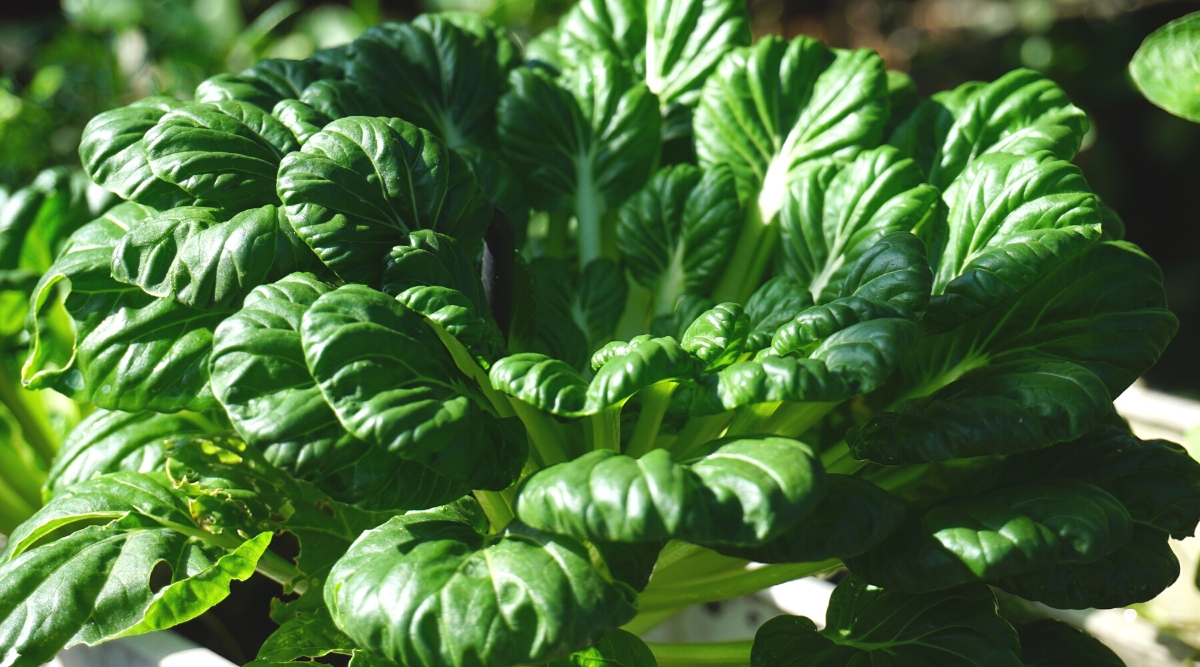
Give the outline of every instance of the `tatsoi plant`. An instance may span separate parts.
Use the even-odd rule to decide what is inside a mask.
[[[1174,443],[1138,440],[1113,412],[1112,400],[1154,363],[1176,329],[1155,263],[1120,237],[1120,226],[1071,163],[1088,121],[1053,82],[1024,69],[922,99],[873,52],[831,50],[811,38],[751,40],[743,3],[719,0],[584,1],[556,27],[523,47],[480,19],[448,13],[372,29],[353,43],[300,62],[274,60],[202,83],[193,102],[154,97],[96,116],[85,132],[80,156],[92,180],[127,200],[74,232],[32,291],[25,386],[53,389],[96,408],[63,445],[43,489],[46,506],[12,532],[0,566],[0,654],[6,667],[39,666],[61,648],[168,627],[199,615],[257,570],[297,596],[272,608],[279,626],[254,665],[292,664],[338,652],[355,664],[430,667],[753,665],[1120,665],[1094,638],[1031,613],[1021,599],[1061,608],[1116,607],[1150,599],[1179,576],[1168,538],[1191,535],[1200,517],[1200,466]],[[751,642],[646,646],[637,635],[690,606],[844,568],[821,631],[806,617],[772,618]],[[272,536],[287,531],[301,543],[296,560],[271,551]],[[58,321],[73,322],[68,342],[47,334]]]

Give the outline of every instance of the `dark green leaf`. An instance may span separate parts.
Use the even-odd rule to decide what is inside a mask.
[[[887,492],[864,480],[852,476],[829,474],[826,478],[827,492],[809,516],[802,519],[774,539],[758,547],[744,548],[716,545],[712,547],[720,553],[761,563],[793,563],[818,562],[833,558],[845,559],[862,553],[878,545],[902,524],[906,512],[903,503]]]
[[[1051,607],[1063,609],[1117,608],[1151,600],[1177,580],[1180,573],[1179,563],[1170,546],[1165,533],[1143,525],[1135,525],[1130,539],[1116,551],[1097,561],[1085,563],[1065,562],[1007,577],[994,582],[997,587],[1028,600],[1041,602]]]
[[[278,191],[295,231],[342,280],[380,286],[385,258],[393,247],[404,242],[406,234],[419,229],[430,229],[454,237],[466,250],[480,241],[491,217],[491,210],[466,162],[432,134],[402,120],[353,116],[334,121],[307,141],[301,151],[289,155],[279,167]]]
[[[276,173],[284,156],[300,147],[289,130],[267,112],[251,104],[231,100],[207,104],[187,104],[168,111],[145,135],[145,156],[155,177],[174,184],[198,200],[234,207],[249,207],[278,202],[275,190]]]
[[[161,209],[195,202],[195,198],[176,185],[160,179],[152,172],[145,153],[146,144],[145,136],[168,112],[186,104],[169,97],[149,97],[126,106],[98,114],[85,126],[80,145],[80,157],[87,174],[98,184],[123,198]]]
[[[358,646],[335,626],[326,607],[322,603],[317,609],[297,615],[281,624],[263,643],[257,654],[258,660],[276,663],[284,663],[304,657],[311,658],[321,657],[333,653],[351,655]]]
[[[224,100],[238,100],[250,103],[263,109],[270,109],[281,100],[300,98],[303,90],[314,82],[334,75],[334,69],[316,59],[299,60],[265,59],[238,74],[219,74],[202,82],[195,91],[196,102],[218,102]]]
[[[347,285],[319,297],[302,317],[301,336],[308,367],[329,404],[349,433],[396,456],[421,463],[450,478],[467,482],[473,488],[504,489],[515,480],[525,460],[525,434],[512,432],[491,413],[479,387],[458,368],[436,333],[421,315],[388,296],[363,286]]]
[[[823,304],[845,294],[843,283],[864,253],[890,234],[917,230],[930,223],[938,196],[937,190],[925,182],[915,163],[902,157],[896,149],[885,146],[862,153],[845,168],[830,162],[817,163],[799,171],[792,177],[780,216],[781,251],[779,264],[784,274],[792,276],[807,288],[816,303]]]
[[[630,542],[678,539],[693,542],[756,546],[775,538],[813,509],[825,491],[824,473],[809,447],[799,441],[776,437],[717,440],[707,456],[677,464],[666,450],[655,449],[638,459],[607,450],[593,451],[577,459],[545,469],[529,478],[521,487],[515,512],[524,523],[544,530],[588,540]]]
[[[552,661],[548,667],[657,667],[657,662],[653,654],[643,641],[635,635],[620,629],[616,629],[606,635],[594,646],[574,653],[560,660]]]
[[[453,508],[443,508],[396,517],[364,535],[336,565],[324,592],[335,623],[360,646],[410,667],[476,667],[544,662],[587,647],[635,614],[633,590],[623,584],[607,581],[591,563],[586,549],[574,540],[515,526],[499,536],[485,537],[479,518],[469,519]]]
[[[747,351],[757,351],[769,346],[772,338],[777,329],[793,319],[797,314],[813,305],[812,297],[803,284],[793,278],[786,276],[776,276],[765,282],[747,301],[745,311],[750,321],[752,329],[747,340]]]
[[[741,306],[735,303],[726,303],[719,305],[700,316],[688,327],[681,338],[681,347],[696,357],[706,365],[705,370],[719,369],[734,363],[742,355],[750,328],[750,323]]]
[[[1064,563],[1090,563],[1108,556],[1130,541],[1132,521],[1118,500],[1094,486],[1065,478],[1047,479],[992,491],[979,496],[935,506],[922,513],[911,511],[905,525],[874,550],[847,560],[847,565],[856,574],[890,590],[916,592],[945,589],[967,582],[991,581]]]
[[[394,296],[414,286],[427,285],[444,287],[456,290],[471,300],[478,313],[488,313],[488,304],[480,278],[480,272],[455,239],[429,230],[418,230],[408,234],[404,244],[395,246],[386,257],[381,290],[385,293]]]
[[[884,318],[855,324],[830,335],[805,357],[762,355],[756,360],[736,363],[704,379],[696,394],[694,410],[702,414],[713,414],[744,405],[774,401],[813,402],[837,402],[872,391],[883,383],[917,339],[917,326],[907,319]]]
[[[681,293],[706,294],[723,270],[733,251],[742,220],[733,173],[725,164],[705,171],[686,163],[665,168],[656,174],[649,184],[627,201],[621,210],[616,232],[617,246],[625,266],[639,283],[655,294],[656,315],[667,314]]]
[[[639,391],[649,386],[665,380],[678,380],[694,376],[700,369],[700,364],[671,337],[648,339],[635,346],[631,345],[627,351],[606,361],[597,371],[588,388],[583,412],[588,415],[621,403]]]
[[[559,415],[573,415],[582,411],[587,397],[588,383],[577,370],[564,362],[536,353],[517,353],[501,359],[489,370],[489,378],[494,388],[549,413]]]
[[[1021,645],[1021,661],[1025,667],[1125,667],[1124,663],[1109,648],[1085,632],[1061,621],[1050,619],[1044,619],[1016,626]]]
[[[1100,205],[1077,167],[1044,152],[1022,157],[1005,153],[990,153],[971,162],[945,194],[949,207],[945,245],[931,247],[931,259],[935,269],[934,294],[926,322],[929,329],[944,331],[985,312],[1011,295],[1032,284],[1058,264],[1086,249],[1101,233]]]
[[[863,665],[903,665],[911,667],[1020,667],[1018,634],[996,613],[995,598],[986,586],[974,585],[932,594],[911,595],[885,590],[869,585],[858,577],[851,575],[838,584],[830,601],[825,630],[818,632],[812,621],[804,617],[782,616],[767,622],[758,630],[751,656],[751,667],[847,667]]]
[[[505,90],[505,72],[498,58],[502,43],[493,30],[468,31],[443,16],[426,14],[409,23],[390,23],[372,28],[353,42],[347,51],[346,78],[380,100],[389,115],[402,118],[434,133],[452,148],[468,146],[492,146],[495,142],[495,110],[498,99]]]
[[[1064,476],[1082,480],[1101,488],[1120,500],[1135,521],[1169,533],[1178,540],[1192,535],[1200,519],[1200,466],[1181,445],[1162,440],[1141,441],[1125,427],[1105,425],[1095,428],[1079,439],[1040,450],[1006,458],[1001,479],[1014,481],[1042,476]]]

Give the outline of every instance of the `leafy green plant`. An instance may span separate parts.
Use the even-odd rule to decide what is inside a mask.
[[[1153,597],[1179,575],[1167,538],[1191,535],[1200,516],[1200,467],[1175,443],[1138,440],[1113,412],[1112,400],[1153,364],[1176,330],[1156,264],[1129,242],[1071,162],[1088,122],[1052,81],[1024,69],[902,106],[903,81],[872,52],[831,50],[811,38],[750,40],[742,4],[685,0],[586,1],[523,50],[503,31],[478,18],[450,13],[374,28],[352,43],[299,62],[275,60],[200,84],[195,102],[153,97],[97,116],[86,129],[80,157],[93,180],[127,200],[72,233],[32,290],[24,384],[95,405],[48,473],[44,507],[14,530],[0,565],[0,645],[12,666],[40,665],[62,647],[166,627],[199,615],[255,569],[299,596],[272,609],[279,626],[253,664],[266,667],[339,652],[359,666],[900,664],[991,665],[1120,664],[1098,641],[1058,623],[999,615],[994,590],[1062,608],[1121,606]],[[845,567],[822,631],[806,618],[772,619],[751,642],[646,646],[637,635],[690,606]],[[268,542],[281,531],[300,540],[297,559],[279,557]],[[73,322],[65,342],[52,326]]]

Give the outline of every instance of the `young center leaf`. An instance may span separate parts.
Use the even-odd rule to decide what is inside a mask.
[[[576,540],[513,524],[499,535],[484,535],[487,524],[477,504],[469,498],[454,505],[399,516],[364,534],[335,566],[324,589],[326,602],[337,626],[363,648],[405,665],[428,667],[475,667],[541,662],[560,658],[593,644],[635,614],[633,589],[608,579],[595,567],[586,548]]]
[[[500,139],[506,160],[526,173],[532,204],[538,209],[573,214],[578,222],[579,263],[582,268],[605,254],[613,233],[610,211],[614,211],[634,192],[643,186],[654,170],[659,150],[661,120],[656,99],[643,82],[638,84],[628,66],[609,54],[596,54],[578,68],[557,79],[541,68],[518,68],[509,76],[510,91],[502,97],[498,109]]]

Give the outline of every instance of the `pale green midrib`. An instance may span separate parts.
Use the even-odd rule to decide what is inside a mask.
[[[684,290],[686,275],[684,264],[685,249],[681,239],[672,251],[667,267],[657,282],[655,300],[655,316],[670,315],[674,310],[675,303]]]
[[[604,211],[603,198],[598,190],[593,172],[594,146],[589,145],[587,152],[576,156],[576,182],[575,215],[578,226],[578,245],[581,269],[585,267],[592,261],[601,257],[603,252],[603,232],[601,228]]]

